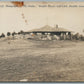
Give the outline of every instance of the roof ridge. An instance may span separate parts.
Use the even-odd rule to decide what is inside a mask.
[[[36,31],[52,31],[56,32],[54,31],[58,32],[62,31],[65,32],[69,31],[67,32],[71,31],[65,28],[59,27],[58,28],[50,26],[51,25],[44,25],[44,26],[36,29],[30,30],[31,32]]]

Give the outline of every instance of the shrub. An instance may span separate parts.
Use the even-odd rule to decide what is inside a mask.
[[[7,32],[7,36],[10,36],[12,34],[9,32]]]
[[[5,34],[3,32],[0,37],[0,38],[5,37]]]

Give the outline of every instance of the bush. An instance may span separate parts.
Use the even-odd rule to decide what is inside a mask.
[[[5,34],[3,32],[0,37],[0,38],[5,37]]]
[[[80,33],[76,33],[76,34],[72,36],[72,39],[77,40],[84,40],[84,36],[79,34]]]
[[[19,33],[18,31],[18,34],[24,34],[24,31],[22,29]]]
[[[10,36],[12,34],[9,32],[7,32],[7,36]]]
[[[13,32],[12,35],[13,36],[17,33]]]

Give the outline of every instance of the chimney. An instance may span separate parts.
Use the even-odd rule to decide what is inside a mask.
[[[58,25],[56,25],[56,28],[58,28]]]

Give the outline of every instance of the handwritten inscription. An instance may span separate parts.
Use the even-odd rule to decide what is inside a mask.
[[[21,7],[30,7],[34,8],[35,7],[44,8],[48,7],[55,8],[53,7],[62,8],[68,8],[66,7],[70,8],[74,8],[78,7],[81,8],[79,7],[84,7],[84,5],[71,5],[73,4],[69,5],[64,4],[66,5],[55,5],[51,4],[43,5],[45,4],[34,5],[30,4],[32,5],[24,5]],[[19,7],[15,5],[0,5],[0,8],[7,7],[12,7],[10,8],[15,7]]]

